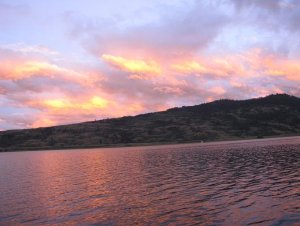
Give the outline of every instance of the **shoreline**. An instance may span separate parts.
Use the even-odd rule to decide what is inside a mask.
[[[276,136],[260,138],[251,137],[243,139],[229,139],[210,141],[205,142],[197,141],[191,141],[183,142],[185,141],[175,142],[169,142],[147,143],[136,143],[120,144],[116,144],[96,146],[82,146],[56,147],[58,148],[52,147],[44,147],[32,148],[28,147],[12,149],[0,149],[0,153],[15,152],[38,151],[50,151],[69,150],[92,149],[102,149],[125,148],[133,148],[150,147],[148,148],[155,147],[153,148],[162,147],[175,146],[189,147],[201,145],[202,146],[210,145],[227,144],[234,144],[243,143],[272,141],[288,139],[300,139],[300,134],[295,134],[293,135],[288,135]]]

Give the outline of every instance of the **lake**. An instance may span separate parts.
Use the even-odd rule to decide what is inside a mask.
[[[222,142],[198,144],[156,146],[148,147],[91,149],[0,153],[0,225],[189,225],[300,225],[300,137],[232,142]]]

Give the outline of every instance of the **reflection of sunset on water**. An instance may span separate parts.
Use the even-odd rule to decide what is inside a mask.
[[[96,224],[125,225],[166,224],[171,221],[181,225],[188,224],[206,225],[222,223],[222,225],[245,225],[257,222],[264,222],[264,224],[275,224],[279,222],[299,222],[299,189],[298,185],[299,167],[299,137],[278,139],[229,142],[221,142],[201,144],[190,144],[144,147],[111,148],[34,152],[2,153],[0,160],[0,170],[5,173],[1,176],[0,197],[2,201],[0,216],[2,223],[9,222],[13,219],[17,222],[26,221],[39,225],[44,223],[73,225],[79,222],[85,225]]]

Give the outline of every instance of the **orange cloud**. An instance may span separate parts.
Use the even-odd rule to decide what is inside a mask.
[[[256,48],[246,52],[246,53],[220,57],[220,56],[209,58],[204,58],[204,57],[200,60],[194,59],[188,60],[184,60],[178,63],[171,65],[171,69],[182,74],[192,74],[192,73],[201,75],[208,74],[217,76],[222,77],[227,77],[231,79],[237,76],[247,77],[272,76],[281,76],[285,77],[290,80],[300,80],[300,61],[292,59],[284,58],[263,52],[262,50]]]
[[[13,60],[5,61],[0,64],[0,80],[20,80],[28,78],[41,77],[49,77],[53,79],[63,79],[63,80],[82,85],[86,87],[90,87],[94,85],[98,81],[105,80],[104,76],[98,72],[88,71],[72,70],[53,64],[43,61],[33,61],[31,60],[27,61]]]
[[[69,109],[78,110],[83,110],[92,111],[96,109],[103,109],[107,107],[112,102],[108,100],[98,96],[93,96],[87,100],[78,102],[78,100],[73,100],[58,98],[60,99],[54,99],[44,100],[42,101],[42,105],[46,107],[50,110],[71,110]]]
[[[195,61],[188,61],[181,63],[172,65],[171,67],[174,69],[184,73],[195,73],[193,72],[202,73],[207,73],[208,71],[208,69],[203,65]]]
[[[74,123],[84,121],[88,121],[96,119],[99,117],[101,118],[106,115],[109,115],[110,109],[115,107],[117,105],[112,101],[99,96],[92,96],[90,97],[82,97],[82,99],[76,99],[73,97],[69,97],[49,99],[43,99],[35,101],[28,101],[27,105],[40,109],[41,112],[36,120],[31,126],[35,128],[63,124],[70,123]]]
[[[286,58],[272,54],[265,53],[260,49],[257,48],[250,51],[243,56],[244,61],[249,65],[248,68],[253,74],[257,74],[265,76],[278,76],[285,77],[290,80],[300,81],[300,60]]]
[[[134,73],[139,73],[152,74],[156,75],[161,73],[161,67],[154,61],[149,61],[137,60],[127,59],[119,56],[115,56],[106,54],[102,54],[102,59],[107,62],[113,66],[118,68],[122,70],[128,71]]]
[[[126,108],[121,104],[118,103],[113,100],[105,98],[98,96],[87,97],[89,98],[84,97],[80,100],[72,98],[73,97],[50,99],[42,100],[34,102],[30,102],[32,106],[38,106],[42,109],[47,110],[47,112],[51,112],[55,113],[56,112],[60,113],[73,112],[74,114],[89,113],[98,113],[100,112],[111,115],[119,115],[117,116],[128,114],[136,113],[140,112],[145,109],[141,103],[136,101],[132,101],[132,103],[124,103],[126,106]]]
[[[17,77],[21,77],[25,75],[32,75],[38,73],[46,74],[48,71],[59,71],[60,69],[56,65],[52,65],[48,63],[44,62],[27,62],[23,64],[15,67],[14,66],[13,72]]]
[[[19,61],[5,61],[0,64],[0,71],[1,79],[17,80],[26,78],[31,77],[36,75],[43,76],[50,76],[54,74],[54,72],[65,72],[64,70],[55,65],[47,63],[48,62],[30,61],[21,62]]]
[[[52,120],[48,118],[44,118],[44,116],[42,116],[34,122],[31,126],[33,128],[43,127],[47,127],[57,125],[57,122]]]
[[[278,76],[285,76],[289,79],[294,80],[300,80],[300,62],[296,61],[281,59],[271,59],[266,63],[265,68],[265,72],[267,75]]]
[[[191,73],[203,75],[201,74],[209,74],[222,77],[231,76],[239,74],[244,74],[245,70],[243,65],[239,63],[239,59],[236,58],[238,57],[227,57],[227,59],[223,59],[218,57],[210,59],[202,59],[200,64],[199,60],[186,60],[182,62],[171,65],[171,68],[180,73],[184,73],[191,74]]]
[[[77,100],[69,98],[61,98],[45,100],[41,100],[40,102],[31,103],[31,105],[39,106],[41,112],[35,122],[30,125],[35,128],[55,125],[81,122],[88,121],[105,118],[118,117],[130,115],[135,115],[143,112],[146,110],[144,104],[138,101],[132,101],[131,103],[127,103],[121,104],[111,100],[105,99],[99,96],[95,96],[82,100]]]
[[[45,100],[44,103],[46,106],[53,108],[65,108],[69,106],[69,103],[64,100],[60,99],[54,99],[50,100]]]

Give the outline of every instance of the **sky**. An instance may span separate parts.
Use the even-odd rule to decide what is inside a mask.
[[[245,99],[264,96],[275,93],[286,93],[291,95],[300,96],[300,0],[294,0],[152,0],[109,0],[63,0],[51,1],[29,0],[0,0],[0,130],[31,128],[74,123],[165,110],[169,108],[199,104],[225,98],[236,99]]]

